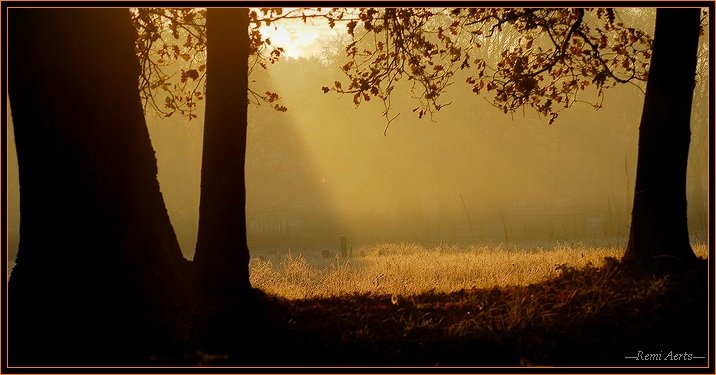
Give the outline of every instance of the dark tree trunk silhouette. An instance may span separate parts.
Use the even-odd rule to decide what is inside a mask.
[[[248,101],[248,59],[249,55],[248,8],[212,8],[207,11],[207,71],[206,108],[202,160],[198,238],[194,260],[205,298],[236,299],[245,294],[250,288],[248,268],[249,254],[247,243],[245,209],[246,200],[244,171]]]
[[[21,207],[20,242],[16,265],[11,274],[8,297],[9,365],[55,365],[128,364],[116,361],[142,357],[159,344],[172,340],[177,329],[174,312],[183,293],[186,265],[168,217],[158,183],[156,161],[145,122],[137,87],[139,67],[134,50],[135,33],[127,9],[24,9],[8,10],[8,86],[18,155]]]
[[[686,177],[690,137],[690,120],[696,68],[700,15],[700,9],[659,8],[657,12],[653,51],[640,127],[634,201],[629,241],[624,258],[624,263],[646,268],[666,263],[689,263],[697,259],[690,245],[687,222]]]

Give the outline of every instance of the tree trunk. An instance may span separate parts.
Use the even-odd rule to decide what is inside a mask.
[[[696,257],[690,245],[687,222],[686,177],[690,137],[690,120],[696,67],[700,12],[698,8],[689,9],[661,8],[657,10],[653,51],[640,127],[634,201],[629,241],[624,258],[624,263],[642,268],[649,268],[665,264],[694,262]]]
[[[207,86],[201,178],[201,189],[197,245],[194,259],[205,298],[217,298],[221,301],[240,298],[250,289],[248,268],[249,254],[247,243],[245,210],[246,200],[244,168],[245,159],[248,99],[248,59],[249,55],[248,8],[212,8],[207,11]]]
[[[184,294],[186,264],[169,220],[157,179],[157,167],[137,88],[139,65],[133,48],[136,37],[127,9],[16,9],[8,11],[8,81],[19,167],[21,217],[19,251],[9,284],[9,365],[55,365],[127,364],[128,356],[145,355],[159,343],[174,340],[176,308]]]

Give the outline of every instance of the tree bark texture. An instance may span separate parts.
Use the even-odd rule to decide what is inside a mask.
[[[249,53],[248,8],[210,8],[207,13],[207,71],[206,104],[202,158],[200,205],[197,245],[194,260],[205,297],[230,298],[236,299],[250,289],[248,268],[249,256],[246,233],[246,197],[244,167],[246,147],[248,96],[248,61]]]
[[[640,127],[634,201],[629,241],[624,258],[624,263],[647,267],[665,262],[688,263],[694,261],[696,257],[690,245],[687,222],[686,177],[690,137],[690,120],[695,78],[699,32],[700,8],[659,8],[657,12],[653,51]]]
[[[186,264],[171,225],[158,184],[156,160],[145,122],[137,87],[139,67],[134,48],[136,33],[131,24],[127,9],[44,9],[17,8],[8,10],[8,83],[18,157],[21,213],[19,251],[9,284],[9,365],[110,365],[129,356],[140,356],[157,342],[174,339],[174,310],[179,303]]]

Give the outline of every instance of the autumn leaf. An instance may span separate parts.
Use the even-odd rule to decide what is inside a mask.
[[[528,39],[525,47],[528,49],[530,49],[531,48],[533,43],[533,39]]]
[[[277,93],[269,91],[267,91],[265,92],[266,98],[265,100],[270,103],[273,102],[274,102],[280,99],[279,95]]]
[[[347,31],[349,35],[353,35],[356,27],[357,25],[357,21],[353,20],[346,25]]]
[[[181,73],[181,81],[182,83],[186,82],[190,78],[195,81],[195,80],[199,79],[199,74],[197,70],[195,69],[191,69],[187,71],[182,70]]]

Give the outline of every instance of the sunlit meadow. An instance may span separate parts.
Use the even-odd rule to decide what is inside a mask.
[[[450,292],[462,289],[499,287],[510,285],[530,285],[558,275],[560,265],[581,268],[590,263],[596,266],[602,265],[605,257],[621,258],[624,252],[624,244],[587,245],[583,244],[558,244],[547,247],[511,247],[508,251],[505,247],[472,246],[464,247],[445,245],[429,248],[416,244],[394,244],[384,243],[354,250],[351,257],[343,258],[336,256],[325,257],[320,254],[305,254],[290,251],[286,254],[256,257],[251,260],[250,267],[252,285],[268,293],[291,299],[297,299],[369,292],[375,294],[412,295],[430,291],[439,292]],[[696,243],[692,245],[697,256],[707,258],[708,246],[703,243]]]

